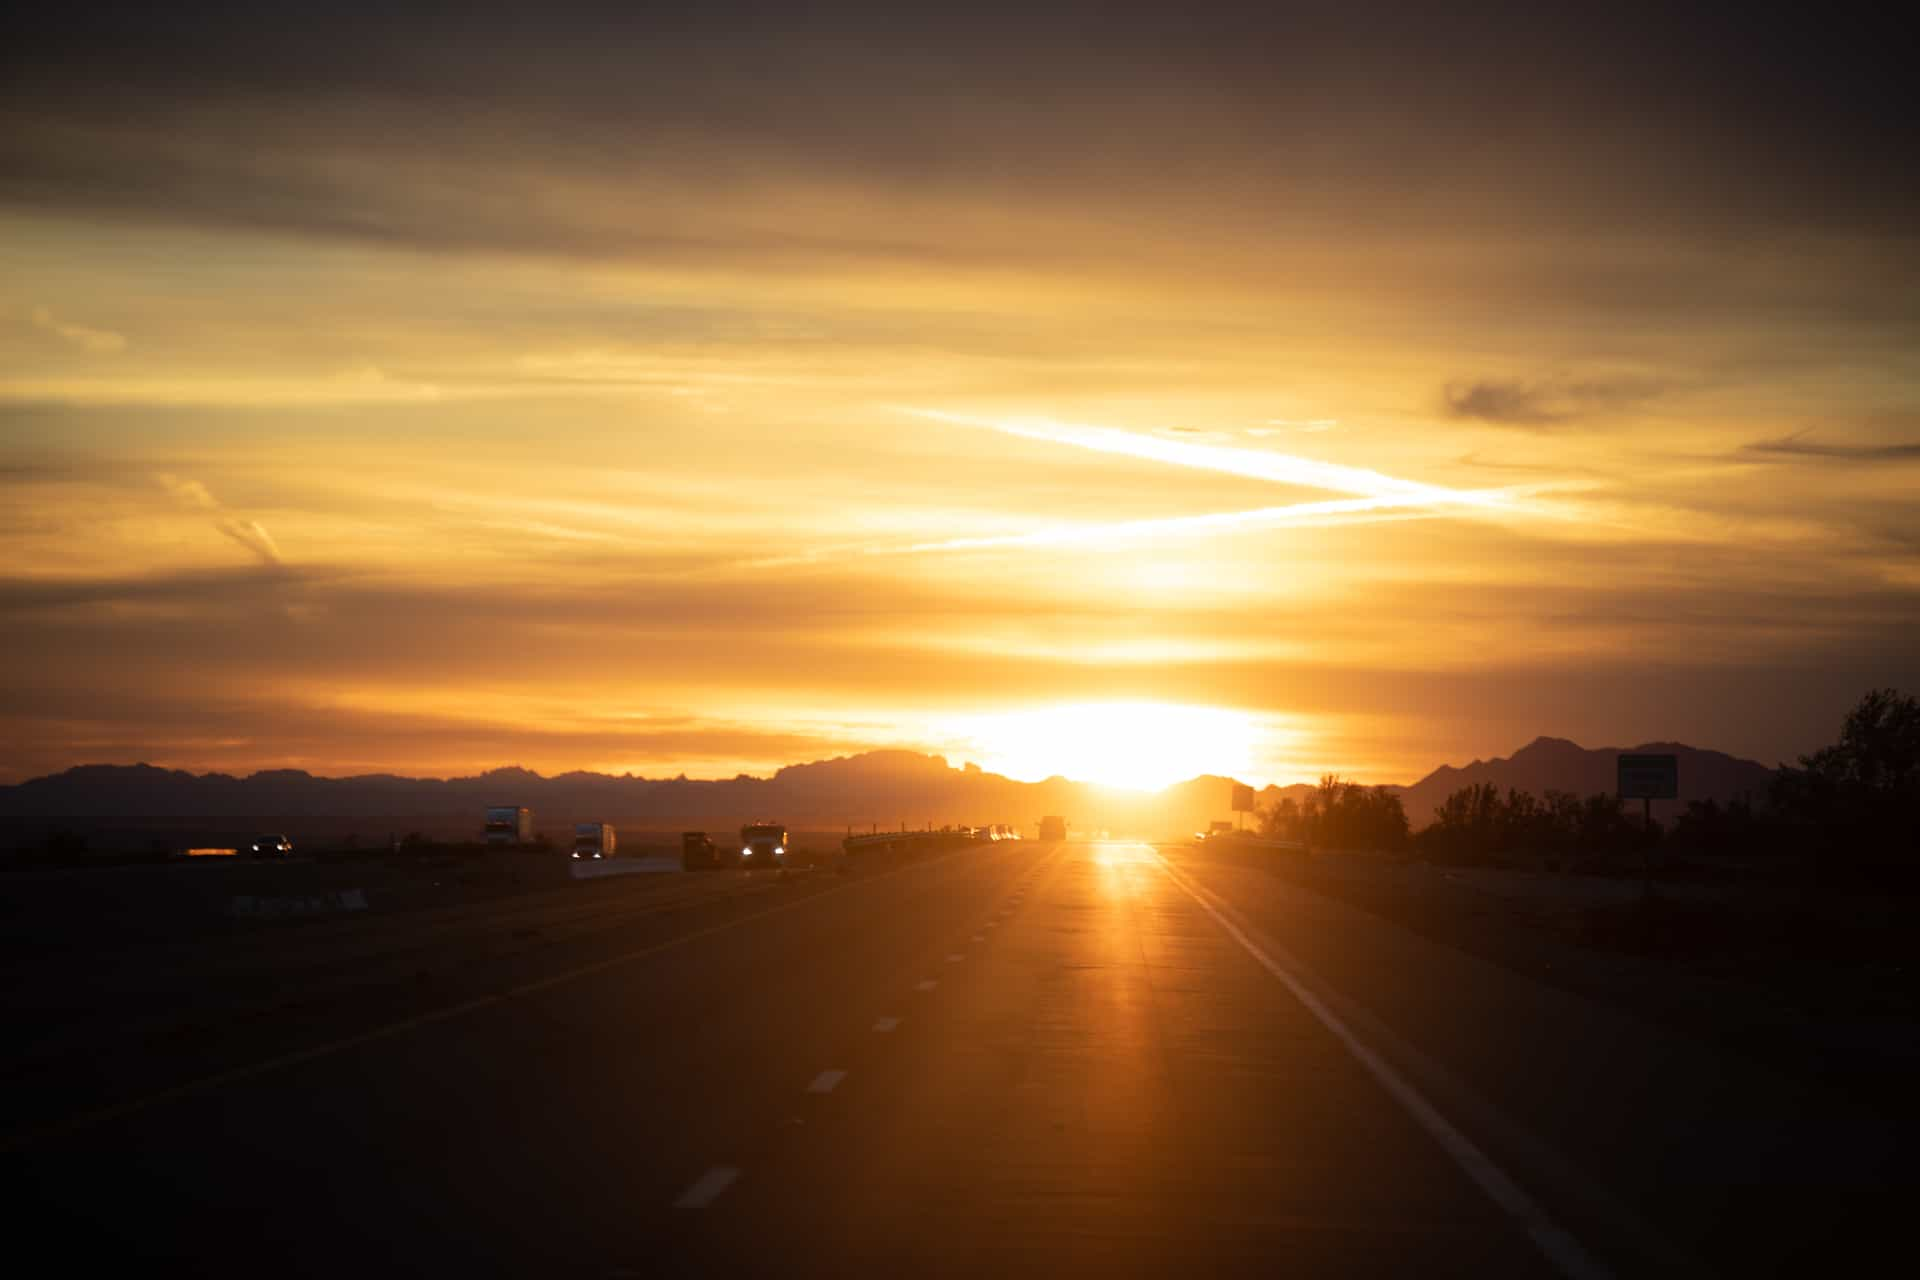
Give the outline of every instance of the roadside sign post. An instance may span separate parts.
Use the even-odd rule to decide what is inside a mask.
[[[1643,799],[1643,901],[1653,896],[1651,803],[1653,799],[1678,799],[1678,765],[1677,754],[1623,753],[1617,757],[1617,797],[1621,800],[1636,798]]]
[[[1232,808],[1236,815],[1236,826],[1241,822],[1239,815],[1254,811],[1255,807],[1253,788],[1248,785],[1235,783],[1232,790]]]

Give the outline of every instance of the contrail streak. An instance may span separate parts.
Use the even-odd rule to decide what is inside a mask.
[[[838,559],[1118,542],[1145,537],[1200,536],[1251,529],[1431,518],[1450,508],[1485,514],[1541,513],[1536,505],[1522,500],[1545,486],[1463,490],[1402,479],[1367,469],[1331,464],[1283,454],[1146,436],[1112,428],[1059,423],[1048,420],[1001,420],[971,417],[939,410],[908,408],[903,411],[933,420],[1175,465],[1346,493],[1354,496],[1235,511],[1070,525],[1017,533],[954,538],[881,546],[868,544],[822,548],[807,553],[745,561],[738,568],[765,569]]]
[[[821,548],[809,552],[740,562],[732,567],[753,570],[786,567],[860,557],[888,557],[1009,548],[1120,542],[1139,537],[1201,536],[1255,528],[1295,527],[1423,519],[1439,515],[1420,500],[1409,498],[1346,498],[1229,512],[1071,525],[1012,534],[988,535],[889,545],[860,544]]]
[[[1508,495],[1500,491],[1464,491],[1402,479],[1372,470],[1322,462],[1292,455],[1142,435],[1114,428],[1055,422],[1047,419],[989,419],[929,409],[907,409],[909,413],[939,421],[1163,463],[1369,497],[1398,497],[1429,505],[1508,506]]]
[[[887,548],[868,548],[864,554],[909,554],[1027,546],[1066,545],[1159,536],[1200,535],[1253,528],[1352,523],[1357,521],[1423,518],[1436,513],[1417,509],[1434,505],[1425,499],[1401,496],[1338,499],[1237,511],[1078,525],[1013,534],[966,537]]]

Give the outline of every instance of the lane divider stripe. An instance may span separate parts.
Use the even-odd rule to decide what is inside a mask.
[[[196,1079],[127,1100],[75,1114],[52,1123],[19,1129],[0,1138],[0,1152],[11,1152],[55,1136],[71,1134],[171,1102],[326,1057],[438,1023],[656,955],[753,922],[802,908],[819,899],[957,858],[961,850],[894,868],[847,884],[832,886],[810,895],[633,951],[543,978],[517,984],[496,992],[402,1019],[366,1031]]]
[[[739,1177],[740,1169],[729,1166],[717,1166],[710,1169],[692,1184],[674,1203],[673,1207],[677,1209],[705,1209]]]

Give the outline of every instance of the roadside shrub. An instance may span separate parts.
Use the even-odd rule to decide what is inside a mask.
[[[1300,802],[1289,796],[1261,814],[1261,831],[1270,838],[1296,840],[1316,848],[1397,851],[1408,846],[1409,824],[1399,795],[1382,787],[1366,787],[1329,775],[1323,777],[1317,790]]]

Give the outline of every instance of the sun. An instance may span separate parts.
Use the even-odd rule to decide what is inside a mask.
[[[1154,790],[1206,773],[1246,778],[1254,769],[1258,734],[1252,715],[1228,709],[1144,701],[1120,701],[1052,706],[956,719],[949,727],[980,767],[1022,781],[1038,781],[1054,775],[1126,789]]]

